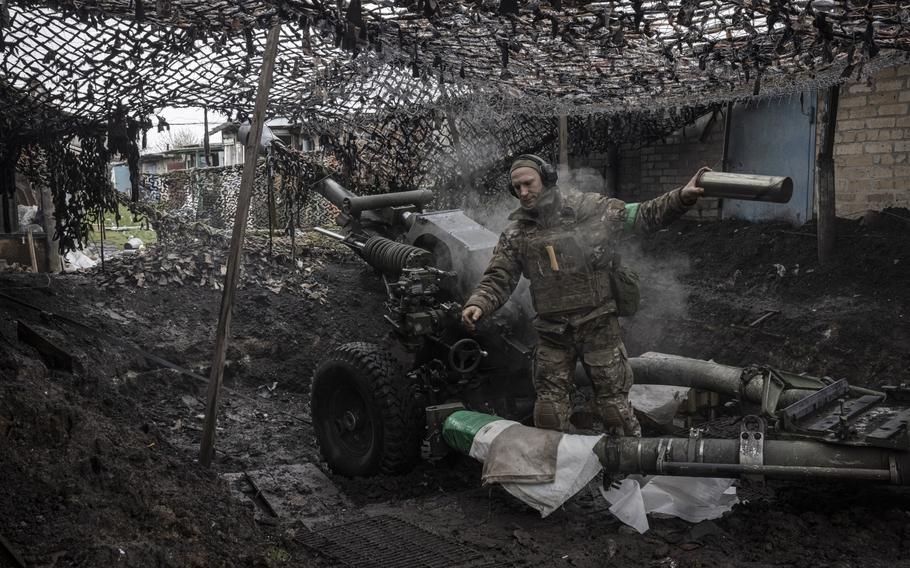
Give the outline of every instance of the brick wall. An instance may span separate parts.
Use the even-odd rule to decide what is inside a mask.
[[[910,64],[880,70],[874,74],[871,81],[849,83],[841,87],[834,149],[837,216],[845,217],[857,216],[870,209],[879,210],[891,206],[910,207],[910,111]]]
[[[626,201],[633,202],[647,200],[685,184],[698,169],[705,165],[719,169],[723,151],[724,118],[721,112],[712,119],[710,114],[703,117],[694,124],[684,128],[656,142],[643,146],[635,144],[625,144],[620,149],[618,159],[618,190],[615,196]],[[570,156],[570,164],[574,171],[586,168],[603,176],[607,161],[606,155],[593,153],[585,156]],[[688,215],[695,218],[716,218],[718,214],[717,199],[702,199]],[[587,189],[598,191],[597,186]]]
[[[707,166],[720,169],[723,154],[724,116],[719,112],[704,116],[695,123],[676,132],[655,143],[643,147],[629,144],[623,146],[620,158],[619,198],[629,201],[640,201],[652,198],[685,184],[700,167]],[[701,199],[688,216],[698,218],[716,218],[718,214],[718,204],[716,199]]]
[[[887,207],[910,207],[910,64],[878,70],[870,80],[847,83],[841,87],[835,145],[836,208],[838,217],[851,217],[862,215],[867,209],[880,210]],[[710,115],[703,117],[696,123],[653,143],[645,145],[627,144],[621,148],[619,160],[619,179],[617,197],[629,201],[640,201],[651,198],[685,183],[696,170],[704,164],[719,169],[723,150],[723,115],[719,113],[710,125]],[[602,175],[606,157],[598,154],[569,158],[573,168],[591,168]],[[717,218],[718,212],[716,200],[703,199],[689,215],[696,218]],[[821,118],[823,92],[819,92],[819,126]]]

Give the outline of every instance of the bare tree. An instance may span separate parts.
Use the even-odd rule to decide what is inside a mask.
[[[170,130],[163,134],[157,145],[158,151],[165,151],[183,147],[198,146],[200,142],[198,137],[189,129],[183,128],[182,129]]]

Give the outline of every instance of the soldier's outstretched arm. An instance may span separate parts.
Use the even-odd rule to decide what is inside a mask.
[[[503,305],[508,299],[516,287],[521,275],[521,268],[515,230],[509,228],[502,233],[496,246],[489,264],[476,288],[467,301],[464,307],[476,306],[482,310],[482,317],[490,314]]]
[[[626,228],[635,232],[653,232],[668,225],[685,214],[688,210],[704,192],[703,188],[697,186],[697,181],[701,174],[711,169],[703,167],[693,176],[685,186],[678,188],[653,199],[639,203],[626,203]]]

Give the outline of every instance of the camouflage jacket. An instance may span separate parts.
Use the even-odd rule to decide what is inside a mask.
[[[682,216],[691,207],[682,201],[680,188],[641,203],[628,203],[598,194],[559,189],[554,187],[543,194],[534,210],[517,209],[508,218],[513,222],[502,232],[489,264],[480,282],[465,304],[480,307],[486,316],[493,313],[509,299],[522,275],[529,278],[528,244],[539,232],[551,230],[561,224],[565,227],[565,212],[570,210],[573,224],[590,240],[591,260],[594,269],[604,269],[612,259],[615,246],[623,233],[656,231]],[[590,316],[612,311],[607,307]]]

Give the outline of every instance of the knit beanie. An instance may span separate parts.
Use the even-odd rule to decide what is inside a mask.
[[[516,159],[512,164],[509,171],[510,177],[514,170],[523,167],[528,167],[534,169],[542,178],[543,176],[540,165],[537,161],[527,158],[523,158]]]

